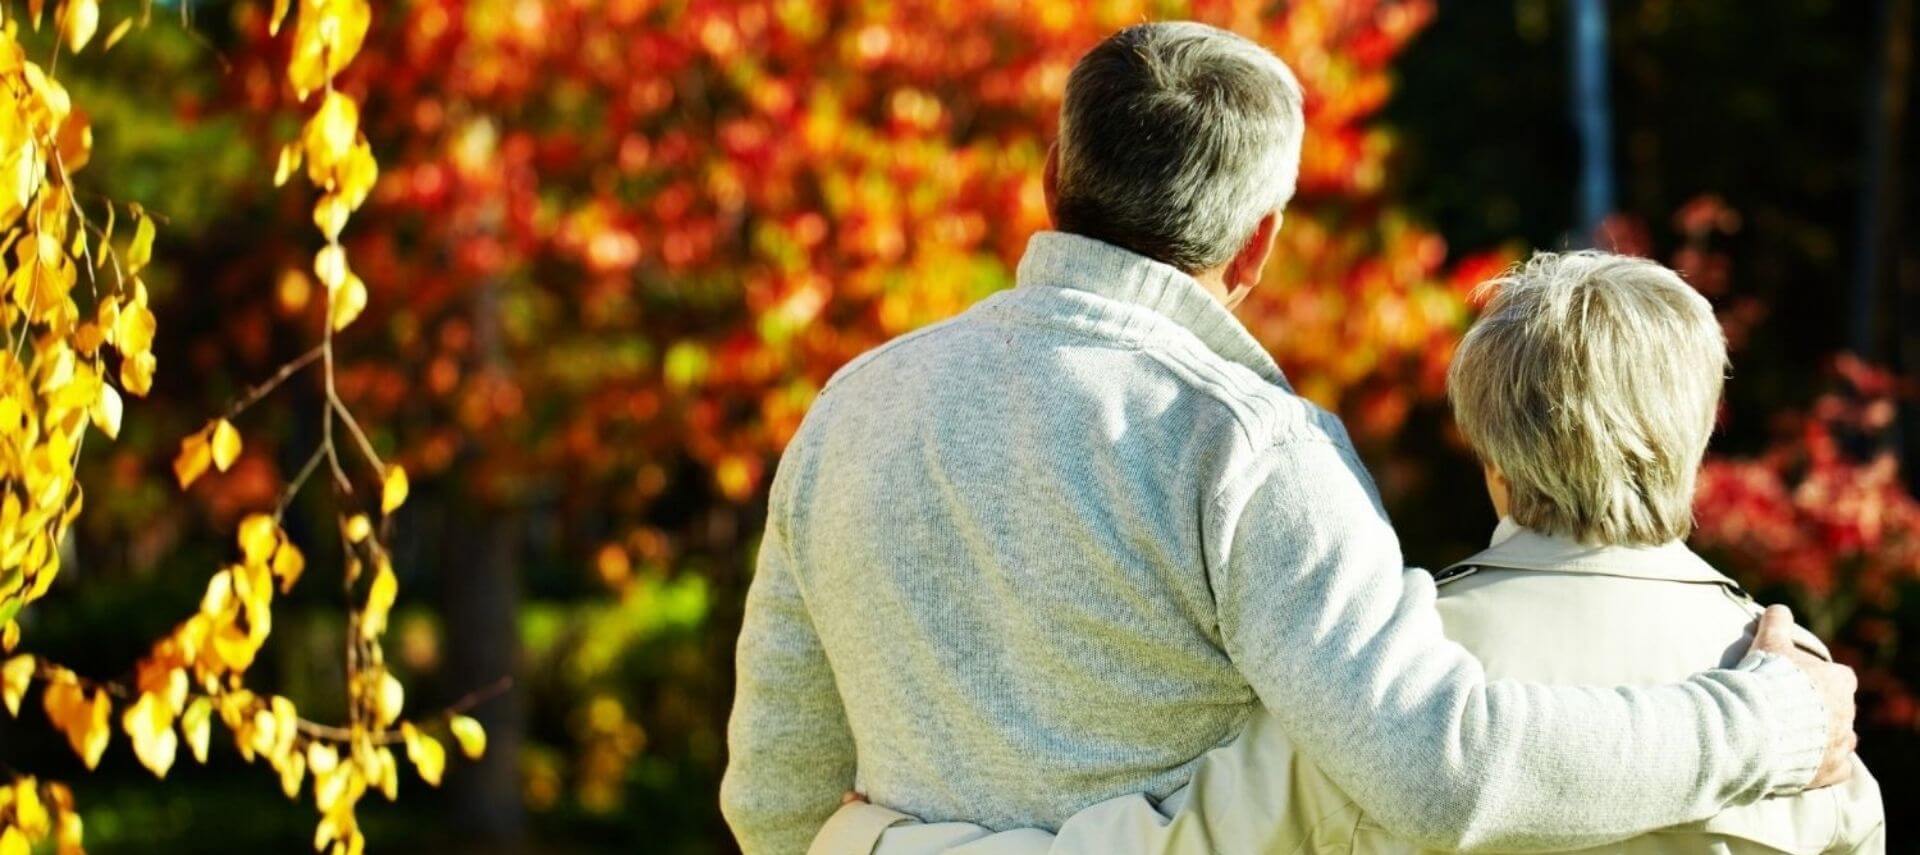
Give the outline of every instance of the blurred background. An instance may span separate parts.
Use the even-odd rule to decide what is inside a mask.
[[[1736,349],[1724,420],[1702,488],[1696,544],[1764,598],[1787,602],[1862,673],[1861,753],[1882,782],[1898,842],[1920,791],[1920,416],[1906,378],[1920,362],[1913,0],[1491,0],[1487,2],[1150,0],[401,0],[377,4],[366,50],[346,72],[383,174],[344,238],[372,297],[366,316],[340,339],[342,394],[414,481],[394,539],[402,592],[388,651],[422,710],[512,674],[514,688],[478,708],[494,746],[478,765],[454,761],[441,791],[410,784],[397,805],[370,798],[360,811],[375,851],[731,852],[716,806],[735,637],[772,467],[820,384],[855,354],[1006,287],[1028,234],[1045,226],[1039,171],[1071,62],[1113,29],[1145,19],[1200,18],[1257,38],[1294,66],[1309,94],[1305,165],[1266,284],[1240,313],[1303,392],[1343,413],[1384,489],[1411,561],[1441,567],[1483,544],[1493,516],[1444,408],[1442,376],[1477,283],[1531,249],[1597,245],[1666,260],[1716,303]],[[267,37],[268,3],[196,0],[187,24],[170,4],[113,49],[60,69],[95,125],[88,184],[164,217],[151,281],[161,370],[151,397],[129,403],[120,440],[88,449],[74,558],[51,595],[25,614],[32,646],[92,674],[118,674],[196,605],[242,514],[269,505],[312,446],[319,389],[299,384],[244,417],[245,456],[181,496],[168,469],[180,438],[313,343],[320,325],[307,192],[263,180],[303,116],[282,78],[284,43]],[[0,723],[0,762],[74,782],[93,851],[304,851],[314,818],[217,738],[212,761],[154,781],[121,745],[89,777],[38,715]],[[322,716],[341,707],[339,593],[309,584],[284,601],[254,680]],[[328,509],[295,507],[287,527],[328,574]]]

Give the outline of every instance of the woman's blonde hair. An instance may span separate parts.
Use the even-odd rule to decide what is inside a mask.
[[[1541,253],[1481,287],[1492,298],[1463,341],[1449,370],[1448,387],[1456,421],[1476,453],[1508,481],[1510,517],[1530,529],[1592,543],[1654,545],[1686,537],[1691,531],[1695,477],[1713,427],[1728,364],[1724,335],[1708,302],[1673,271],[1649,260],[1594,251]]]

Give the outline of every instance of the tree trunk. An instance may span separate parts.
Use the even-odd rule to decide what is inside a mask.
[[[456,693],[496,684],[504,676],[519,677],[517,618],[519,599],[517,571],[521,530],[517,514],[454,496],[442,547],[441,573],[446,645],[445,673],[448,687]],[[484,702],[472,713],[484,725],[489,737],[488,751],[478,763],[447,775],[452,827],[476,847],[462,851],[521,852],[526,829],[518,769],[521,744],[526,725],[525,691],[518,685]]]
[[[1575,237],[1572,242],[1577,246],[1593,246],[1605,221],[1615,210],[1612,140],[1612,121],[1609,78],[1607,5],[1604,0],[1570,0],[1570,100],[1575,127],[1580,143],[1580,177]]]

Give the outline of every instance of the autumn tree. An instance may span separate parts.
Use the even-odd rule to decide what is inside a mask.
[[[311,215],[324,240],[312,263],[324,291],[319,343],[181,442],[172,469],[183,489],[211,470],[227,470],[242,453],[242,436],[232,420],[309,367],[322,373],[321,442],[273,508],[249,514],[238,524],[238,560],[211,575],[198,610],[157,641],[123,680],[90,676],[18,648],[20,609],[43,597],[61,569],[63,540],[82,504],[73,469],[91,425],[112,440],[123,423],[121,389],[136,396],[149,392],[158,363],[151,351],[157,325],[141,275],[151,259],[155,222],[139,205],[86,204],[72,177],[90,158],[92,130],[52,72],[63,53],[79,56],[94,42],[102,11],[96,0],[64,0],[54,5],[46,66],[30,61],[11,16],[0,34],[0,77],[7,95],[0,117],[8,179],[0,185],[0,239],[12,251],[0,313],[9,344],[0,364],[0,646],[14,655],[0,666],[0,695],[13,716],[37,682],[45,714],[91,770],[120,731],[143,766],[164,778],[184,741],[197,761],[207,761],[213,718],[220,718],[242,756],[272,766],[288,798],[298,798],[310,774],[319,823],[312,840],[315,850],[354,854],[366,846],[354,808],[369,789],[396,797],[399,773],[392,746],[402,745],[418,776],[437,786],[446,764],[445,748],[421,720],[403,720],[404,688],[385,666],[381,639],[397,592],[385,527],[409,493],[406,471],[383,462],[334,385],[334,334],[352,323],[366,304],[366,286],[350,269],[338,236],[372,188],[378,168],[358,122],[358,104],[332,82],[360,50],[371,18],[366,0],[302,0],[285,74],[298,100],[314,104],[299,138],[282,147],[274,183],[283,183],[300,167],[319,194]],[[274,601],[304,577],[306,558],[278,524],[287,505],[324,463],[338,499],[347,631],[348,721],[336,727],[303,719],[292,699],[251,689],[246,675],[272,628]],[[81,822],[68,787],[21,774],[0,792],[0,853],[24,853],[37,841],[52,838],[61,851],[80,851]],[[455,709],[435,718],[472,758],[486,748],[482,726]],[[349,460],[366,468],[379,500],[358,500]],[[123,246],[113,243],[116,215],[132,220],[132,236]],[[122,18],[100,43],[109,50],[135,23]],[[352,438],[355,461],[335,441],[336,427]],[[290,8],[278,2],[268,28],[277,31]],[[27,19],[38,30],[46,10],[34,1]]]

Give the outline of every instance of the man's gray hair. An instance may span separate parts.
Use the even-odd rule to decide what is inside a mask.
[[[1713,428],[1728,363],[1724,334],[1708,302],[1673,271],[1645,259],[1588,251],[1559,254],[1543,252],[1482,287],[1496,290],[1481,319],[1469,330],[1451,365],[1448,383],[1455,419],[1469,443],[1508,483],[1510,517],[1530,529],[1596,544],[1658,545],[1689,535],[1696,474]]]
[[[1304,128],[1301,90],[1290,69],[1273,54],[1241,36],[1203,24],[1182,22],[1142,24],[1119,31],[1081,58],[1070,75],[1060,118],[1056,196],[1057,227],[1134,251],[1190,273],[1217,267],[1232,258],[1252,235],[1261,217],[1282,209],[1294,192]]]

